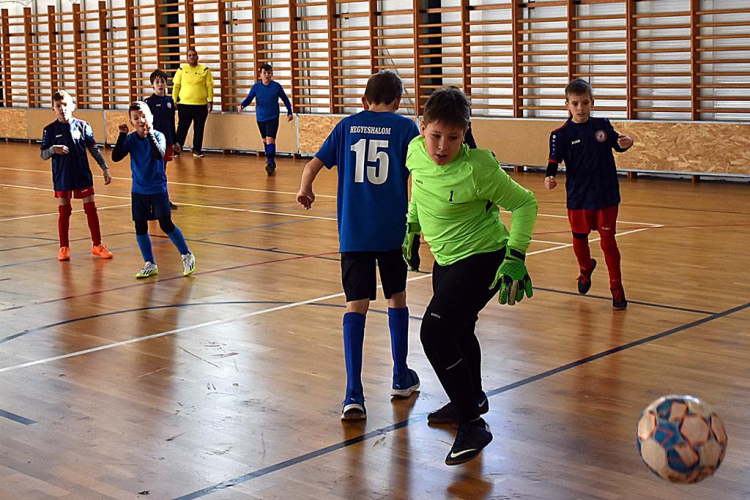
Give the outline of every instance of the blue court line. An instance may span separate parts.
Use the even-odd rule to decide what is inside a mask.
[[[36,423],[36,421],[32,420],[4,410],[0,409],[0,417],[6,418],[13,421],[20,423],[24,425],[31,425]]]
[[[285,461],[264,468],[182,496],[176,497],[175,500],[189,500],[203,497],[272,473],[281,470],[288,468],[313,459],[371,439],[425,420],[427,415],[423,414],[367,433],[361,436],[337,443]],[[616,353],[654,341],[736,313],[750,308],[750,302],[712,315],[654,335],[595,354],[508,385],[485,392],[489,398],[546,378]]]
[[[0,345],[21,337],[34,333],[56,327],[99,318],[144,311],[177,308],[183,308],[201,306],[226,305],[254,305],[258,304],[275,305],[287,305],[293,303],[288,301],[221,301],[217,302],[205,302],[174,304],[155,306],[150,306],[103,313],[65,320],[29,329],[1,338],[0,339]],[[346,308],[346,306],[342,304],[309,303],[304,306],[323,307]],[[377,309],[370,309],[369,311],[374,313],[387,315],[389,312]],[[413,320],[421,321],[423,317],[415,316],[408,316]]]
[[[245,228],[208,233],[192,237],[191,240],[200,241],[196,238],[203,238],[217,235],[235,233],[285,225],[306,222],[313,219],[297,219],[295,220],[262,225]],[[56,257],[50,258],[0,265],[0,269],[4,268],[36,264],[45,262],[56,261]],[[135,248],[139,248],[137,245],[129,245],[109,249],[112,251],[116,251]],[[164,241],[157,241],[152,244],[163,244],[170,241],[165,237]],[[120,234],[134,234],[134,232],[126,232]],[[80,254],[77,253],[72,255],[74,258]],[[151,235],[153,239],[159,235]],[[88,253],[82,253],[79,255],[88,255]]]
[[[655,307],[659,308],[707,315],[716,314],[715,311],[708,311],[689,308],[638,301],[628,299],[628,304],[636,304],[651,307]],[[535,286],[534,289],[535,293],[538,290],[554,293],[569,295],[577,297],[587,297],[602,300],[611,301],[612,297],[585,294],[587,295],[584,295],[574,292],[563,290],[559,290]]]

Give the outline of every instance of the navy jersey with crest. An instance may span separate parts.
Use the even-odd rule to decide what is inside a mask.
[[[392,112],[363,111],[339,121],[316,155],[328,169],[338,166],[338,187],[337,206],[340,252],[386,251],[400,248],[405,234],[406,215],[408,207],[408,180],[409,172],[405,165],[408,147],[411,140],[420,133],[415,121]]]
[[[176,143],[175,120],[175,108],[173,99],[169,96],[159,96],[155,93],[144,100],[153,114],[153,128],[162,133],[165,137],[167,146]]]
[[[619,135],[614,129],[608,119],[590,117],[587,122],[580,124],[574,122],[569,118],[565,124],[550,134],[550,145],[549,164],[547,175],[556,175],[557,164],[565,162],[566,174],[567,208],[574,210],[582,209],[597,210],[620,204],[619,184],[612,149],[621,152],[626,151],[617,144]]]
[[[91,126],[88,122],[72,117],[68,124],[57,120],[44,128],[41,149],[45,150],[56,145],[63,145],[68,147],[69,153],[64,155],[54,154],[52,158],[52,167],[54,191],[65,191],[81,189],[93,186],[92,173],[89,166],[87,148],[96,144]]]

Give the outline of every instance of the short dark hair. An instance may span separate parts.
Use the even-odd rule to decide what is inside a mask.
[[[153,121],[153,114],[150,109],[147,103],[143,101],[136,101],[131,103],[129,107],[129,116],[131,111],[139,111],[151,117]]]
[[[72,97],[66,90],[58,89],[52,96],[52,103],[58,102],[62,102],[75,103]]]
[[[579,95],[588,94],[590,98],[594,98],[593,90],[590,84],[586,81],[580,78],[578,78],[573,80],[566,86],[565,91],[565,97],[567,101],[569,95]]]
[[[368,103],[375,105],[380,104],[391,104],[403,95],[403,85],[399,76],[394,71],[385,70],[370,76],[367,83],[364,96]]]
[[[272,72],[273,70],[272,66],[270,64],[266,63],[265,63],[260,66],[260,71],[266,70],[264,71]]]
[[[435,122],[439,122],[449,126],[455,126],[466,128],[470,127],[470,120],[471,108],[469,99],[461,90],[456,87],[445,87],[437,90],[429,97],[425,105],[423,116],[424,125]]]
[[[153,84],[157,78],[161,78],[166,82],[168,81],[168,77],[166,73],[166,72],[163,71],[158,69],[154,71],[153,71],[150,76],[150,80],[151,84]]]

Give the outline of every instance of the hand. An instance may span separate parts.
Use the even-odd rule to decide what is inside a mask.
[[[53,147],[55,155],[56,154],[61,155],[65,155],[69,153],[69,149],[67,146],[63,145],[54,145]]]
[[[208,113],[211,113],[213,109],[213,103],[208,103],[207,106]]]
[[[146,134],[148,134],[152,132],[152,124],[148,121],[146,120],[144,123],[143,127],[145,135]]]
[[[240,105],[238,105],[236,109],[237,109],[237,113],[241,113],[244,108]]]
[[[103,176],[105,181],[105,185],[109,185],[111,183],[112,179],[112,177],[109,171],[109,169],[107,169],[103,171]]]
[[[555,188],[557,184],[557,183],[554,176],[547,176],[549,177],[545,177],[544,182],[546,189],[551,190]]]
[[[531,280],[524,262],[526,254],[507,246],[505,258],[496,273],[495,278],[490,287],[491,291],[500,283],[500,292],[498,298],[500,304],[514,305],[516,301],[520,302],[523,298],[524,294],[530,298],[533,296],[533,289]]]
[[[294,115],[290,115],[292,114],[288,115],[288,121],[290,122],[294,120]]]
[[[173,152],[179,153],[181,152],[181,148],[179,144],[180,143],[177,143],[173,144]]]
[[[127,124],[120,124],[118,127],[119,132],[127,134],[129,133],[129,128]]]
[[[296,198],[297,202],[308,210],[310,210],[312,205],[315,200],[315,196],[311,189],[310,190],[300,189],[297,194]]]
[[[618,138],[617,142],[620,147],[624,149],[630,148],[633,145],[634,141],[630,136],[622,135]]]
[[[403,257],[409,269],[413,271],[419,271],[421,261],[419,255],[419,249],[421,242],[420,234],[421,230],[419,223],[407,223],[406,228],[406,233],[404,241],[402,245],[402,251]]]

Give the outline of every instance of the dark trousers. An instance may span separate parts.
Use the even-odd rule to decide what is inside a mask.
[[[450,400],[458,409],[460,422],[471,421],[479,416],[477,401],[482,392],[481,373],[481,349],[475,333],[475,327],[479,313],[497,292],[499,286],[489,289],[505,254],[505,248],[495,252],[473,255],[448,266],[434,265],[432,278],[433,296],[425,312],[420,333],[424,350]]]
[[[197,105],[179,104],[178,108],[179,122],[177,132],[177,142],[183,147],[191,124],[194,122],[194,128],[193,151],[199,153],[202,151],[202,144],[205,125],[208,115],[208,110],[207,105]]]

